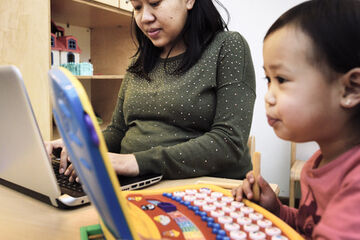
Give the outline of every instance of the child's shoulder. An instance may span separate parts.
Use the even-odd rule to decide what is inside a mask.
[[[305,163],[304,167],[305,171],[313,173],[317,176],[322,176],[322,177],[331,175],[338,176],[342,175],[342,177],[346,177],[348,175],[358,175],[360,180],[360,144],[356,146],[343,153],[335,159],[325,165],[318,167],[322,159],[322,154],[321,150],[316,151],[309,160]]]
[[[358,163],[360,166],[360,144],[359,144],[355,146],[350,149],[341,155],[340,157],[343,157],[345,159],[349,159],[354,161],[354,163]]]
[[[349,161],[353,166],[357,166],[359,169],[360,172],[360,144],[356,146],[347,151],[344,155],[344,158],[349,160],[346,161]]]
[[[357,186],[360,182],[360,144],[350,149],[344,153],[340,156],[334,161],[337,161],[337,167],[338,171],[343,173],[344,177],[344,183],[353,183],[355,182]]]

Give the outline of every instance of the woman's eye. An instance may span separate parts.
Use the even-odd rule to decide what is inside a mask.
[[[156,1],[158,2],[153,2],[149,4],[153,7],[157,7],[160,3],[160,1]]]

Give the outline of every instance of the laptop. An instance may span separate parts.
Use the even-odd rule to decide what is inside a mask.
[[[252,202],[245,200],[241,203],[235,201],[229,191],[214,185],[197,184],[152,190],[120,191],[119,187],[121,183],[117,177],[108,157],[106,145],[90,103],[80,82],[65,69],[59,68],[54,68],[49,72],[53,101],[53,113],[72,161],[85,190],[100,216],[100,230],[92,228],[89,234],[83,234],[83,227],[80,231],[82,239],[100,239],[99,232],[108,240],[115,239],[203,239],[233,239],[244,239],[244,235],[252,239],[269,239],[276,234],[277,239],[303,239],[295,231],[274,215]],[[275,225],[276,228],[264,229]],[[265,220],[260,222],[256,220]]]
[[[80,184],[74,184],[69,187],[60,187],[55,173],[59,173],[56,169],[58,161],[54,161],[54,166],[46,151],[30,102],[20,71],[14,66],[0,66],[0,110],[1,114],[0,135],[0,183],[6,186],[54,206],[62,208],[74,207],[89,203],[89,199],[81,188]]]
[[[77,207],[89,203],[89,198],[83,190],[81,184],[75,182],[70,183],[67,176],[58,173],[59,161],[56,159],[50,159],[46,151],[40,131],[36,121],[28,95],[20,72],[15,66],[0,66],[0,110],[1,114],[0,135],[0,184],[1,184],[30,196],[59,208],[68,208]],[[122,177],[124,182],[121,188],[127,190],[137,189],[156,182],[160,181],[161,177],[157,176],[135,179],[137,178]]]

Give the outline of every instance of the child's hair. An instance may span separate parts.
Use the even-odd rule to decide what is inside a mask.
[[[292,8],[279,17],[276,21],[270,28],[266,34],[265,39],[272,33],[281,28],[290,25],[298,28],[304,32],[313,42],[313,61],[319,63],[321,67],[324,67],[331,71],[338,73],[345,73],[352,69],[360,66],[360,0],[314,0],[307,1]]]
[[[311,0],[300,4],[290,9],[277,19],[269,29],[265,36],[264,40],[272,33],[281,28],[287,26],[292,26],[300,30],[308,36],[312,42],[312,55],[308,56],[312,62],[312,64],[316,64],[322,72],[328,76],[329,81],[335,79],[333,74],[344,74],[352,69],[360,67],[360,0]],[[360,120],[360,103],[355,109],[353,118],[356,126],[360,128],[359,124]]]
[[[227,29],[227,25],[216,8],[212,0],[196,0],[193,7],[188,13],[188,16],[183,29],[179,36],[180,41],[183,37],[187,48],[181,62],[174,73],[176,74],[180,74],[185,72],[193,66],[201,56],[205,49],[217,33],[226,29]],[[154,67],[160,56],[162,49],[154,46],[150,40],[146,37],[136,23],[133,16],[132,24],[138,45],[137,51],[134,56],[138,58],[129,66],[128,71],[142,77],[144,77],[149,80],[148,74]],[[221,3],[216,0],[213,0],[223,8],[229,17],[228,13]]]

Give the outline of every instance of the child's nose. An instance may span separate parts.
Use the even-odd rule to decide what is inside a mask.
[[[276,101],[276,99],[272,91],[271,92],[271,88],[269,88],[265,95],[265,101],[266,105],[273,106],[271,105],[275,105]]]

